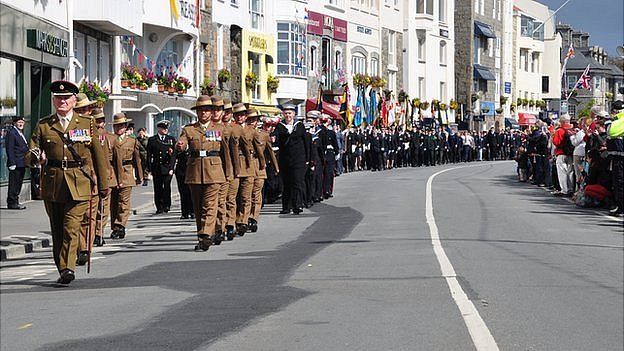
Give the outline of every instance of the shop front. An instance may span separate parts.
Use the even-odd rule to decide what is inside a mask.
[[[4,135],[14,116],[23,116],[26,123],[24,130],[26,137],[30,136],[33,127],[41,117],[52,113],[52,105],[49,87],[52,81],[62,79],[69,62],[69,33],[67,29],[26,13],[0,2],[0,81],[0,126],[2,130],[0,146],[0,183],[7,182],[6,152],[4,148]]]
[[[241,80],[241,102],[265,105],[275,105],[275,100],[274,96],[275,91],[269,87],[268,81],[275,79],[276,74],[275,63],[275,39],[273,35],[264,34],[242,29],[241,42]]]

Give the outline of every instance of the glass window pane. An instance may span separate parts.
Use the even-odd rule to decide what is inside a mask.
[[[287,23],[278,23],[277,26],[277,30],[280,31],[288,31],[289,29],[289,24]]]
[[[289,53],[288,55],[289,46],[288,42],[278,42],[277,53],[277,58],[278,64],[288,64],[289,62]]]

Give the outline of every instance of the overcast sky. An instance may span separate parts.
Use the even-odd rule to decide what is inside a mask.
[[[615,48],[619,45],[623,45],[624,41],[624,1],[620,0],[571,0],[563,9],[556,14],[556,21],[570,24],[576,30],[581,30],[590,33],[590,45],[598,45],[604,47],[610,55],[616,55]],[[537,0],[548,6],[554,11],[566,1],[564,0]]]

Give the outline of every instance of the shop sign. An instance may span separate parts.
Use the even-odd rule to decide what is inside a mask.
[[[347,41],[347,21],[336,18],[319,13],[308,11],[307,32],[311,34],[323,36],[325,28],[331,32],[334,39],[342,41]]]
[[[249,46],[254,49],[264,51],[266,51],[267,47],[267,42],[265,38],[254,36],[249,36]]]
[[[507,94],[511,94],[512,83],[510,82],[504,82],[504,93]]]
[[[190,3],[186,1],[181,0],[179,1],[180,7],[180,14],[181,16],[190,20],[195,23],[196,17],[197,8],[194,3]]]
[[[361,26],[357,26],[357,32],[362,33],[368,35],[372,35],[372,29],[368,27]]]
[[[27,29],[27,46],[31,48],[35,49],[54,55],[62,57],[68,57],[68,42],[64,39],[53,35],[53,34],[36,29]]]

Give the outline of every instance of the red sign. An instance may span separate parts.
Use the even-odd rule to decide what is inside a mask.
[[[347,21],[324,15],[323,14],[310,11],[308,11],[307,33],[323,36],[325,28],[332,33],[332,37],[336,40],[343,41],[347,42]]]

